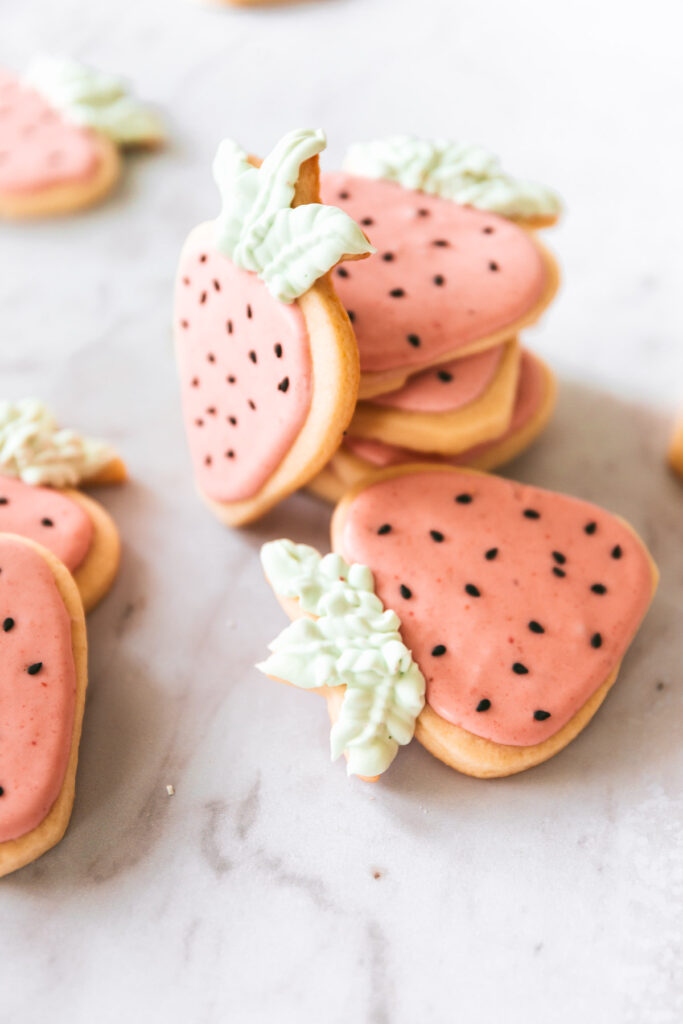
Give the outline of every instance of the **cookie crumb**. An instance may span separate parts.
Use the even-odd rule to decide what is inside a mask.
[[[175,789],[173,785],[169,783],[166,787],[166,791],[168,796],[173,796],[175,793]]]

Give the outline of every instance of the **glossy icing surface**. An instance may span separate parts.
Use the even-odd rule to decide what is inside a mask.
[[[546,269],[540,252],[529,234],[517,225],[494,214],[462,206],[448,200],[411,191],[395,183],[335,173],[322,176],[321,188],[324,202],[340,205],[367,231],[378,253],[359,264],[342,266],[334,272],[335,289],[353,319],[363,372],[377,372],[419,366],[469,345],[515,323],[538,304],[546,283]]]
[[[413,412],[446,412],[460,409],[482,396],[495,377],[503,354],[504,346],[500,345],[463,358],[444,363],[411,377],[401,389],[372,399],[372,404]]]
[[[626,525],[596,505],[488,475],[429,471],[376,483],[358,495],[349,508],[340,549],[341,556],[368,564],[374,575],[377,595],[401,618],[401,634],[427,680],[427,701],[439,715],[475,734],[502,744],[533,745],[558,732],[608,677],[625,652],[649,604],[652,589],[651,570],[644,549]]]
[[[181,255],[176,291],[175,317],[184,418],[196,478],[203,492],[216,501],[235,501],[253,497],[271,476],[295,440],[306,419],[311,403],[311,360],[308,336],[303,316],[297,304],[286,305],[274,299],[258,276],[240,269],[213,247],[211,225],[206,225],[192,234]]]
[[[61,789],[70,752],[76,692],[76,674],[72,651],[70,619],[47,563],[38,553],[20,542],[4,536],[0,538],[0,732],[3,741],[0,759],[0,842],[22,836],[37,826],[45,818]]]
[[[86,179],[94,173],[99,162],[95,138],[90,131],[70,124],[35,91],[4,70],[0,69],[0,191],[7,193],[23,193],[51,187],[66,182]]]
[[[49,488],[33,486],[16,479],[0,475],[0,532],[19,534],[39,543],[51,551],[73,572],[85,559],[93,538],[93,522],[83,508],[67,496]]]

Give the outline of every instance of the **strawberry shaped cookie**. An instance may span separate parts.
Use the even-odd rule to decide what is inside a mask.
[[[72,574],[79,589],[85,610],[89,611],[104,597],[115,579],[120,557],[120,543],[117,529],[108,512],[97,502],[73,488],[77,484],[94,485],[122,482],[125,478],[125,467],[108,446],[100,442],[83,439],[70,430],[60,430],[51,414],[39,401],[28,399],[16,403],[0,402],[0,532],[21,535],[45,547],[64,564]]]
[[[0,533],[0,733],[3,742],[0,757],[0,877],[36,859],[61,840],[68,824],[73,803],[78,751],[87,682],[86,632],[83,609],[77,587],[64,565],[45,548],[18,536]]]
[[[200,225],[189,236],[181,254],[177,280],[174,322],[185,424],[198,488],[215,514],[228,525],[238,525],[255,519],[317,474],[335,450],[354,410],[358,385],[358,355],[353,330],[331,284],[328,271],[341,260],[361,258],[373,251],[362,231],[346,213],[318,202],[318,155],[326,144],[321,131],[294,131],[285,136],[259,167],[230,139],[220,144],[213,171],[224,201],[218,221]]]
[[[335,284],[353,322],[360,351],[361,373],[360,398],[367,398],[400,388],[407,378],[422,369],[491,347],[517,335],[521,328],[535,321],[554,296],[558,281],[557,267],[551,255],[540,245],[532,228],[553,222],[559,212],[559,200],[549,190],[506,176],[492,156],[472,147],[400,138],[351,147],[342,173],[323,175],[323,199],[340,205],[369,230],[379,253],[364,267],[336,270]]]
[[[657,582],[657,571],[642,542],[624,521],[589,503],[473,471],[427,464],[383,470],[351,490],[336,509],[332,526],[333,547],[346,579],[358,581],[378,602],[378,613],[366,631],[368,651],[356,656],[355,639],[360,630],[338,625],[337,581],[325,588],[320,573],[285,571],[292,548],[266,546],[262,557],[268,578],[290,613],[319,616],[315,622],[293,623],[272,646],[273,654],[262,668],[270,675],[302,686],[361,688],[365,700],[353,699],[362,732],[343,730],[350,749],[356,736],[404,743],[408,731],[402,718],[394,725],[391,702],[381,703],[389,669],[374,665],[379,650],[392,673],[391,697],[401,692],[402,672],[413,675],[415,665],[426,682],[426,703],[416,722],[415,736],[436,756],[460,772],[481,777],[507,776],[541,763],[567,745],[590,720],[616,678],[620,663],[647,609]],[[380,627],[382,607],[405,647],[395,649]],[[373,664],[380,679],[365,680],[366,664]],[[358,774],[376,775],[363,764]]]
[[[22,80],[0,69],[0,217],[12,218],[44,216],[66,213],[92,204],[112,189],[120,174],[119,148],[155,145],[162,139],[162,131],[157,117],[130,97],[121,82],[72,61],[44,58],[33,62]]]

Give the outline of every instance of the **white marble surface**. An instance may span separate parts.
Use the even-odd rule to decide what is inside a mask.
[[[118,194],[95,212],[61,222],[0,228],[0,368],[3,395],[41,394],[67,422],[116,441],[130,465],[132,482],[102,496],[122,527],[126,553],[117,587],[90,620],[91,681],[73,825],[57,850],[0,884],[0,1019],[26,1024],[129,1021],[255,1024],[528,1023],[670,1024],[683,1020],[683,754],[681,747],[683,632],[683,489],[666,475],[663,458],[670,413],[683,396],[680,212],[680,44],[670,0],[573,0],[572,4],[500,0],[329,0],[270,11],[205,10],[183,0],[1,1],[0,59],[18,68],[37,50],[65,51],[128,75],[167,111],[174,142],[164,154],[131,160]],[[660,593],[612,694],[591,727],[558,758],[520,777],[487,783],[457,776],[414,745],[402,753],[384,782],[369,788],[328,764],[326,712],[314,698],[270,683],[251,667],[284,621],[260,575],[255,552],[263,539],[283,534],[325,545],[328,512],[311,498],[295,497],[254,528],[229,534],[208,516],[193,494],[180,419],[169,331],[170,281],[186,230],[217,207],[208,167],[217,140],[228,132],[261,151],[285,128],[320,123],[329,130],[331,166],[352,139],[400,130],[457,136],[493,144],[515,169],[559,186],[570,212],[551,240],[565,268],[564,293],[531,339],[562,374],[558,416],[541,445],[509,470],[521,478],[596,500],[632,519],[664,568]]]

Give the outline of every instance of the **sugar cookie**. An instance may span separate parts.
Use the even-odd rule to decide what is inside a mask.
[[[326,144],[321,131],[296,131],[286,135],[258,168],[234,142],[225,139],[218,151],[213,171],[223,197],[223,210],[217,221],[201,225],[190,234],[181,255],[177,281],[174,322],[185,424],[197,485],[210,508],[225,524],[238,525],[254,520],[306,482],[323,467],[339,443],[355,407],[359,377],[357,348],[352,328],[330,282],[328,270],[342,259],[362,258],[374,250],[361,230],[345,212],[318,203],[318,155]]]
[[[673,471],[683,479],[683,419],[677,425],[670,443],[669,452],[669,464]]]

